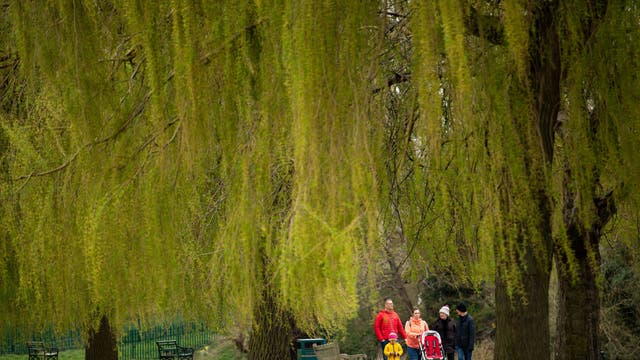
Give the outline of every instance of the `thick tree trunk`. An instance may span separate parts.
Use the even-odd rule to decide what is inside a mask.
[[[287,311],[282,309],[268,289],[264,291],[262,302],[256,309],[254,319],[254,325],[252,329],[249,341],[249,347],[248,360],[273,360],[296,359],[296,355],[291,342],[294,336],[294,322],[291,314]]]
[[[599,290],[596,284],[597,271],[589,262],[584,245],[588,236],[575,233],[574,238],[570,239],[572,246],[577,258],[578,279],[574,282],[569,274],[563,269],[567,267],[563,262],[562,257],[557,257],[557,262],[559,287],[557,328],[558,338],[556,344],[556,360],[599,360],[600,345],[598,337],[600,317],[600,303]],[[595,241],[596,260],[599,266],[600,258],[597,241]]]
[[[585,359],[590,360],[596,360],[600,358],[599,326],[600,322],[600,290],[597,284],[597,277],[601,261],[599,246],[601,235],[601,230],[609,221],[616,210],[612,191],[601,198],[594,198],[596,220],[590,230],[584,228],[579,219],[575,217],[574,200],[574,194],[568,191],[565,195],[564,219],[567,230],[567,237],[577,262],[577,277],[575,281],[567,270],[567,261],[564,253],[556,248],[556,261],[559,275],[557,332],[558,336],[555,351],[557,360]],[[588,251],[589,247],[593,253],[592,258]],[[566,175],[570,177],[571,173],[567,170]],[[594,264],[591,259],[595,260]]]
[[[548,317],[549,309],[548,294],[550,274],[549,267],[546,262],[542,264],[536,260],[530,248],[527,257],[527,270],[523,277],[524,290],[528,301],[525,305],[519,297],[510,298],[507,292],[506,285],[500,275],[496,276],[496,334],[494,360],[512,359],[525,360],[539,360],[550,359],[549,321]]]
[[[526,159],[533,192],[538,194],[537,208],[540,219],[538,229],[543,239],[541,258],[536,258],[531,241],[523,241],[522,245],[526,253],[523,264],[519,264],[522,273],[523,291],[528,301],[524,302],[516,296],[510,297],[499,269],[496,278],[496,317],[497,322],[495,350],[494,358],[498,360],[507,359],[535,360],[551,358],[551,351],[549,321],[549,283],[553,250],[552,246],[551,207],[544,182],[538,180],[539,174],[544,173],[540,167],[550,168],[554,155],[554,134],[560,101],[560,81],[561,77],[560,44],[556,27],[558,2],[540,2],[531,8],[533,23],[530,31],[531,39],[529,50],[529,75],[531,90],[535,103],[536,131],[544,160],[542,166],[535,156]],[[529,145],[531,153],[535,153],[535,141]]]
[[[118,352],[116,340],[116,337],[109,324],[107,316],[103,315],[100,322],[99,328],[97,332],[92,328],[89,332],[89,337],[87,346],[85,349],[85,360],[118,360]]]

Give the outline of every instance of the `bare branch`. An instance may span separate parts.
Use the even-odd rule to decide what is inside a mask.
[[[66,161],[58,167],[41,172],[37,173],[33,172],[27,175],[23,175],[13,180],[15,181],[24,180],[26,181],[13,193],[18,193],[23,188],[27,185],[31,178],[36,177],[45,176],[62,170],[69,166],[69,164],[75,160],[81,149],[79,149]]]
[[[75,160],[81,151],[115,139],[125,131],[137,116],[141,114],[152,93],[148,92],[143,98],[141,102],[134,109],[132,113],[124,123],[112,134],[106,137],[86,144],[81,147],[70,157],[62,164],[54,168],[39,172],[32,172],[29,174],[20,176],[12,180],[15,181],[26,180],[24,184],[21,185],[18,191],[24,187],[28,183],[31,178],[45,176],[65,169]],[[164,131],[174,124],[177,120],[173,119],[161,130]],[[158,134],[150,136],[151,141],[156,138]],[[145,147],[143,146],[138,149],[138,153]],[[172,139],[175,137],[175,133]]]
[[[401,14],[396,12],[389,11],[386,11],[382,12],[382,11],[378,13],[381,14],[383,14],[387,16],[399,18],[404,18],[409,17],[405,14]]]

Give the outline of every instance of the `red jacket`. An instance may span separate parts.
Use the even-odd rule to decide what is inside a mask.
[[[395,332],[404,339],[408,338],[399,317],[395,311],[387,311],[386,309],[382,309],[377,315],[374,322],[374,327],[377,339],[380,341],[388,340],[390,332]]]

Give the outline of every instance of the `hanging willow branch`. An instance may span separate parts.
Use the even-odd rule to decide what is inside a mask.
[[[36,177],[45,176],[62,170],[66,168],[70,163],[74,161],[81,150],[89,146],[90,144],[78,150],[68,159],[62,164],[54,168],[40,172],[35,172],[12,179],[12,181],[17,181],[27,179],[27,183],[31,178]],[[24,187],[25,183],[20,188]]]
[[[482,14],[473,6],[468,6],[468,12],[464,18],[464,24],[467,31],[471,34],[484,39],[495,45],[503,45],[505,40],[504,37],[504,28],[502,19],[496,14]]]
[[[29,174],[20,176],[11,180],[15,181],[19,181],[24,179],[28,180],[19,188],[21,189],[31,178],[45,176],[65,169],[75,160],[80,152],[84,150],[90,149],[97,145],[114,140],[126,130],[135,118],[141,114],[144,109],[145,104],[147,103],[152,93],[148,92],[123,124],[112,134],[106,137],[84,145],[81,147],[70,157],[62,164],[54,168],[39,172],[33,172]],[[174,121],[170,121],[166,128],[174,123]],[[153,139],[158,135],[149,137]],[[143,146],[137,151],[140,152]]]
[[[224,44],[206,53],[200,57],[200,62],[204,65],[208,65],[214,57],[218,56],[221,52],[227,49],[240,37],[251,31],[255,31],[257,27],[258,27],[267,22],[268,19],[263,18],[256,21],[257,22],[245,26],[242,30],[235,33],[230,36],[225,40]]]

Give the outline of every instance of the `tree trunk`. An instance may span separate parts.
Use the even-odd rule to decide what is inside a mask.
[[[576,233],[570,241],[577,258],[578,279],[573,282],[570,274],[565,270],[566,266],[562,257],[556,257],[559,283],[558,296],[558,308],[556,354],[555,360],[599,360],[600,345],[598,337],[600,317],[600,302],[599,291],[596,281],[596,271],[589,262],[584,246],[584,242],[589,240],[587,235],[580,235]],[[598,268],[600,263],[600,256],[597,250],[597,241],[595,241],[596,257]]]
[[[549,283],[553,250],[552,246],[551,205],[544,182],[537,180],[544,167],[548,170],[553,162],[554,152],[554,133],[560,101],[560,80],[561,76],[560,45],[556,25],[558,2],[541,2],[531,7],[532,25],[530,32],[531,37],[529,49],[529,75],[531,90],[535,103],[536,131],[544,160],[541,165],[535,155],[526,158],[533,193],[538,193],[537,210],[540,215],[538,230],[543,238],[542,258],[536,258],[532,242],[525,238],[522,244],[526,252],[523,264],[519,264],[522,274],[523,289],[527,302],[523,301],[516,296],[510,297],[499,266],[496,276],[496,338],[494,358],[498,360],[515,358],[525,360],[551,359],[549,317]],[[535,154],[535,141],[529,145],[531,154]]]
[[[109,324],[107,316],[103,315],[100,322],[99,328],[97,332],[93,329],[89,330],[89,335],[87,347],[85,349],[85,360],[118,360],[118,352],[115,334],[113,332]]]
[[[496,335],[494,359],[499,360],[505,359],[532,360],[539,360],[550,359],[549,309],[548,295],[550,274],[549,267],[537,260],[529,247],[527,254],[527,270],[522,279],[528,301],[525,305],[518,297],[510,298],[507,292],[506,285],[500,275],[496,274]]]
[[[248,360],[273,360],[296,359],[296,355],[291,342],[294,336],[294,321],[289,311],[283,310],[269,290],[267,286],[263,293],[262,303],[256,309],[254,319],[254,323],[249,341],[249,347]]]
[[[597,276],[601,262],[599,247],[601,235],[601,230],[608,222],[616,211],[612,191],[601,198],[595,198],[596,220],[590,231],[584,228],[579,220],[574,215],[574,195],[570,193],[565,194],[564,220],[567,230],[567,237],[577,262],[577,278],[575,283],[567,270],[566,257],[560,250],[556,254],[556,261],[559,275],[557,332],[558,338],[555,349],[556,359],[561,360],[581,359],[596,360],[600,358],[599,326],[600,322],[600,290],[597,284]],[[591,263],[588,248],[593,250],[595,263]]]

